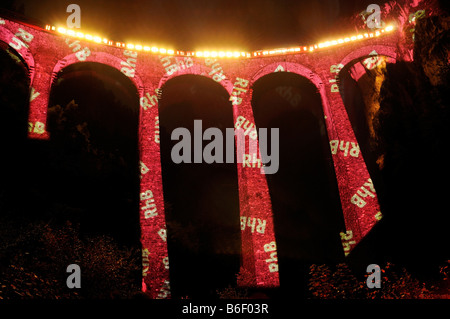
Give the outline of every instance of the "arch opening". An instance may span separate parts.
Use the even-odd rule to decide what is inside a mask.
[[[28,121],[27,120],[29,108],[29,88],[30,84],[29,71],[26,65],[17,52],[0,40],[0,135],[2,151],[0,173],[0,192],[4,207],[0,210],[5,214],[12,213],[17,210],[15,203],[20,202],[23,186],[23,181],[27,178],[23,168],[26,167],[26,150]]]
[[[241,242],[240,237],[239,202],[236,160],[232,163],[206,163],[204,156],[199,163],[194,163],[194,139],[203,140],[194,130],[194,120],[201,120],[201,135],[207,128],[218,128],[223,135],[222,153],[225,157],[226,148],[225,135],[226,128],[234,128],[233,111],[227,91],[219,84],[208,78],[197,75],[183,75],[168,80],[163,87],[159,107],[159,115],[162,173],[168,237],[167,238],[169,258],[172,296],[179,297],[210,297],[215,295],[216,291],[236,284],[236,275],[239,271]],[[183,162],[176,164],[171,156],[172,148],[181,141],[171,139],[172,132],[178,128],[186,128],[190,135],[190,163]],[[205,150],[210,141],[205,139],[201,144],[201,151]]]
[[[383,195],[383,186],[380,175],[380,170],[383,165],[383,159],[380,154],[377,144],[377,136],[374,127],[376,119],[376,115],[380,107],[379,100],[381,87],[385,77],[387,63],[395,63],[394,59],[384,55],[377,55],[369,55],[352,60],[343,67],[339,73],[339,90],[348,116],[365,161],[366,166],[372,179],[382,205]]]
[[[61,71],[53,83],[49,99],[48,120],[48,128],[51,138],[50,146],[62,148],[54,160],[66,163],[62,175],[74,180],[66,186],[72,191],[64,190],[60,196],[71,203],[92,206],[87,210],[92,214],[100,214],[90,227],[86,225],[86,232],[94,232],[97,227],[126,242],[126,236],[139,238],[138,217],[139,172],[138,167],[138,136],[139,98],[134,84],[117,70],[98,63],[85,62],[71,65]],[[122,234],[127,233],[122,239]],[[121,220],[120,216],[126,220]]]
[[[266,175],[273,209],[275,234],[277,244],[281,294],[289,296],[305,297],[307,290],[307,274],[312,263],[320,263],[335,262],[343,259],[342,246],[338,234],[344,227],[342,212],[334,169],[325,125],[321,99],[316,87],[307,79],[297,74],[286,72],[278,72],[263,76],[254,83],[252,105],[256,126],[260,128],[279,128],[279,170],[276,174]]]
[[[34,191],[34,195],[29,202],[34,204],[33,214],[56,229],[72,232],[80,239],[79,264],[82,270],[85,284],[82,292],[85,296],[106,297],[116,294],[122,297],[129,297],[140,290],[142,269],[141,262],[139,211],[139,153],[138,148],[139,96],[133,83],[118,70],[106,65],[90,62],[83,62],[69,65],[58,73],[52,84],[47,114],[47,128],[51,138],[46,141],[30,140],[30,152],[38,155],[30,166],[33,177],[29,185]],[[120,264],[118,260],[127,260]]]

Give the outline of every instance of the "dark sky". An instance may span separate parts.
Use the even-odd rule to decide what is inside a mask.
[[[100,0],[96,1],[80,0],[61,1],[49,0],[3,0],[1,7],[23,12],[26,17],[39,20],[43,23],[65,25],[69,13],[65,10],[70,3],[77,3],[81,8],[81,27],[84,31],[97,32],[101,35],[113,40],[126,42],[140,40],[145,44],[162,46],[185,50],[210,49],[223,49],[256,50],[314,43],[332,33],[350,31],[351,27],[340,22],[344,18],[364,10],[374,0],[295,0],[126,0]],[[377,1],[381,4],[386,1]]]

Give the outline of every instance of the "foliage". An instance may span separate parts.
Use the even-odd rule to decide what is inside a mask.
[[[327,298],[327,299],[332,297],[335,290],[331,283],[331,277],[332,273],[328,266],[324,265],[319,265],[313,264],[310,268],[310,272],[311,278],[309,284],[310,288],[309,289],[311,292],[313,297],[318,298]]]
[[[217,290],[216,292],[219,298],[222,299],[249,299],[248,294],[248,289],[244,288],[238,288],[230,286],[226,288],[221,290]]]
[[[249,287],[253,286],[256,281],[255,276],[253,273],[243,267],[240,267],[240,271],[239,272],[236,276],[237,280],[237,283],[241,286],[245,287]]]
[[[381,288],[368,288],[366,284],[366,279],[362,280],[358,280],[346,264],[338,264],[333,271],[328,265],[318,265],[314,264],[310,266],[309,288],[310,298],[315,299],[449,299],[450,293],[447,280],[448,276],[448,266],[442,267],[443,279],[438,282],[424,282],[419,280],[412,275],[404,268],[400,268],[391,263],[387,263],[384,267],[381,267]]]
[[[123,298],[130,298],[139,292],[141,271],[140,262],[140,250],[117,246],[112,238],[103,235],[81,237],[77,225],[68,224],[61,226],[53,226],[43,223],[35,223],[24,226],[14,225],[9,221],[2,221],[0,236],[0,299],[44,299]],[[81,271],[81,289],[69,289],[66,285],[66,280],[69,275],[66,271],[67,266],[74,263],[79,264]]]

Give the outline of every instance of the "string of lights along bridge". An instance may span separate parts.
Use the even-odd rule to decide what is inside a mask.
[[[169,49],[152,46],[130,43],[116,42],[100,36],[82,32],[81,30],[77,30],[61,27],[46,25],[45,28],[47,31],[54,32],[76,38],[83,39],[105,45],[137,50],[155,54],[165,54],[179,56],[192,56],[210,58],[247,58],[278,55],[293,54],[297,54],[303,52],[312,52],[316,50],[347,43],[381,36],[394,30],[393,26],[389,25],[382,29],[371,32],[366,32],[362,34],[356,34],[311,45],[286,48],[282,48],[266,50],[260,50],[252,52],[232,51],[225,51],[221,50],[215,51],[186,51]]]

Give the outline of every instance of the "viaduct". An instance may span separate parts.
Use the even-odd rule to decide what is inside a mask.
[[[249,137],[257,140],[251,104],[252,88],[254,82],[272,72],[292,72],[306,78],[314,84],[320,94],[345,224],[345,229],[340,234],[345,255],[350,253],[382,216],[375,190],[339,92],[339,71],[344,67],[370,58],[387,57],[392,61],[411,61],[413,57],[413,40],[411,31],[418,18],[435,14],[438,10],[433,1],[398,0],[386,3],[381,8],[381,26],[370,29],[366,26],[359,12],[355,14],[355,19],[349,22],[349,35],[321,43],[296,47],[252,52],[189,52],[115,42],[94,35],[84,34],[75,29],[58,28],[48,25],[44,28],[0,18],[0,40],[8,45],[22,60],[28,69],[30,82],[30,95],[28,136],[32,139],[50,139],[46,128],[48,103],[52,84],[63,69],[75,63],[94,62],[110,66],[120,71],[135,84],[140,100],[139,133],[140,168],[141,172],[140,189],[140,222],[143,253],[143,281],[145,289],[154,298],[170,298],[169,266],[161,170],[160,147],[159,140],[155,138],[155,123],[158,117],[158,90],[170,79],[187,74],[199,75],[210,78],[224,87],[229,94],[232,103],[235,126],[243,128]],[[241,224],[247,217],[256,219],[256,232],[245,226],[242,232],[242,266],[255,276],[253,287],[275,287],[279,285],[279,279],[271,201],[265,175],[258,170],[238,165],[238,178]]]

